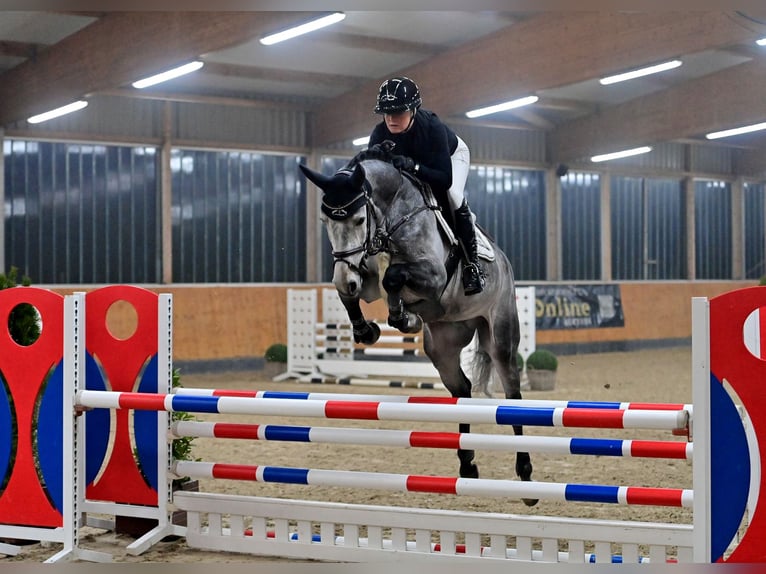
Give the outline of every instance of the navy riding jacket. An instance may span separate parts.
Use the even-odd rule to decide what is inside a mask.
[[[418,177],[430,185],[433,192],[440,200],[445,199],[452,182],[451,156],[457,148],[457,135],[439,119],[434,112],[420,108],[415,115],[413,123],[405,133],[393,134],[388,130],[384,120],[375,126],[370,136],[369,147],[387,140],[391,140],[396,144],[392,153],[412,158],[416,164],[419,164]]]

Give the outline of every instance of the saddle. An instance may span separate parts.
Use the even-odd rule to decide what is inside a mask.
[[[439,204],[429,185],[419,179],[414,175],[407,172],[402,172],[418,189],[423,197],[425,203],[430,207],[437,208],[432,210],[435,214],[438,226],[445,239],[452,248],[458,247],[458,241],[452,228],[444,216],[444,207]],[[495,260],[495,251],[486,233],[479,224],[474,221],[476,231],[477,245],[477,253],[479,257],[490,262]]]

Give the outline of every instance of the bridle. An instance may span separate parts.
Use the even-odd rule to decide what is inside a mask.
[[[335,221],[345,221],[364,204],[366,209],[366,232],[364,244],[346,250],[338,251],[332,251],[334,265],[341,262],[346,264],[353,272],[360,273],[366,266],[366,259],[382,252],[393,254],[398,253],[392,236],[404,225],[421,212],[440,209],[439,207],[424,203],[413,211],[401,217],[392,225],[388,226],[386,218],[374,204],[371,198],[372,187],[366,178],[359,193],[347,203],[341,206],[332,206],[326,203],[323,197],[321,209],[326,216]],[[346,258],[361,253],[365,253],[357,267]],[[401,182],[394,195],[394,199],[404,186],[405,178],[401,175]],[[351,174],[351,170],[343,169],[338,172]],[[372,224],[373,220],[375,225],[374,233]]]

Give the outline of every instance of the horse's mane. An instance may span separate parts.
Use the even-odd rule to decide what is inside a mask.
[[[361,162],[367,160],[379,160],[384,162],[391,163],[393,155],[391,152],[393,146],[392,142],[386,141],[379,144],[375,144],[369,148],[360,151],[353,157],[343,169],[351,171]]]

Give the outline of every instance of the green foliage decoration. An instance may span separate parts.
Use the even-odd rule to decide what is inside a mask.
[[[267,362],[272,362],[287,363],[287,345],[280,343],[275,343],[270,346],[267,349],[264,357]]]
[[[8,326],[10,334],[14,341],[20,345],[24,346],[28,346],[35,342],[39,337],[41,333],[40,328],[39,316],[35,308],[31,304],[24,303],[15,307],[11,312],[9,317]],[[18,281],[18,268],[12,265],[7,273],[0,273],[0,290],[19,286]],[[31,279],[26,275],[21,278],[21,286],[31,286]]]
[[[197,460],[192,455],[194,437],[181,437],[173,440],[171,446],[172,456],[174,460]],[[171,421],[183,421],[198,420],[191,414],[184,411],[171,412]],[[180,379],[180,369],[174,367],[172,375],[172,388],[174,389],[182,386]],[[180,481],[190,480],[186,477]]]
[[[558,366],[558,359],[553,352],[543,349],[537,349],[527,358],[527,370],[541,370],[556,371]]]

